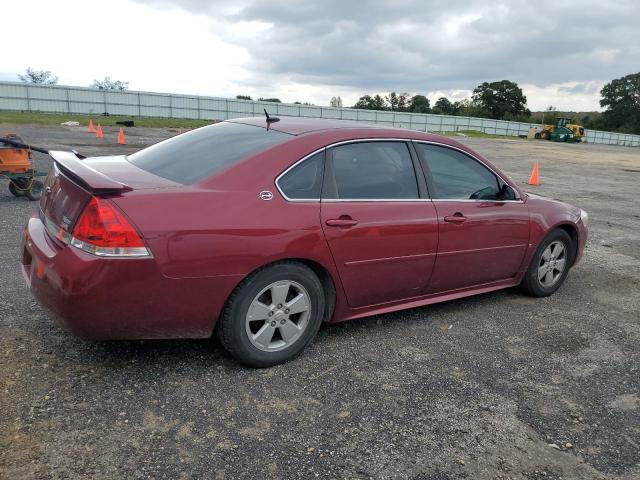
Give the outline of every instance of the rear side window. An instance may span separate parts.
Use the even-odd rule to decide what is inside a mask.
[[[498,179],[492,172],[479,162],[465,154],[456,150],[440,146],[416,143],[416,147],[421,157],[427,164],[435,191],[431,193],[433,199],[496,199],[499,194],[501,185]]]
[[[329,150],[330,167],[327,167],[327,174],[332,173],[327,180],[328,187],[324,198],[333,199],[379,199],[388,200],[419,199],[419,194],[416,176],[411,157],[406,142],[393,142],[377,141],[348,144],[335,147]]]
[[[303,161],[290,170],[277,181],[278,186],[286,197],[290,199],[307,200],[319,200],[322,184],[324,160],[324,150]]]
[[[254,126],[235,123],[222,122],[179,135],[144,149],[126,157],[130,162],[142,169],[170,180],[185,184],[190,184],[203,179],[245,158],[291,138],[289,134]]]

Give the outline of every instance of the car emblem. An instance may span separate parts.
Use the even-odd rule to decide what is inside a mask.
[[[70,220],[67,216],[63,215],[62,220],[62,224],[61,226],[66,230],[68,229],[71,223],[71,218]]]
[[[272,200],[273,196],[273,193],[270,191],[261,191],[259,195],[259,197],[263,200],[267,201]]]

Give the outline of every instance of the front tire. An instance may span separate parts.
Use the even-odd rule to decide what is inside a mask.
[[[267,266],[253,273],[239,285],[229,299],[217,326],[218,336],[223,346],[234,358],[248,366],[261,368],[276,365],[290,360],[299,354],[314,338],[323,320],[325,309],[325,295],[322,284],[315,273],[304,264],[286,261]]]
[[[538,248],[521,283],[522,289],[528,294],[535,297],[546,297],[558,290],[565,280],[573,261],[575,254],[575,246],[567,232],[561,229],[556,229],[547,235]]]

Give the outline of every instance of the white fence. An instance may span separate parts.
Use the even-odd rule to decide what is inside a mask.
[[[0,110],[102,115],[103,114],[142,117],[182,118],[189,119],[222,120],[263,114],[263,109],[274,115],[353,120],[395,127],[434,132],[476,130],[491,134],[515,136],[527,134],[530,127],[537,124],[467,117],[383,111],[378,111],[250,101],[212,97],[130,91],[103,91],[89,88],[60,86],[48,86],[9,82],[0,82]],[[640,135],[587,130],[586,135],[587,142],[631,146],[640,146]]]

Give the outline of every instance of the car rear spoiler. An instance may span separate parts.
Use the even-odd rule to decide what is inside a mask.
[[[134,190],[131,187],[115,180],[92,168],[89,164],[85,163],[75,152],[61,151],[49,151],[48,154],[52,157],[56,164],[64,173],[80,183],[94,193],[98,194],[115,193]]]

